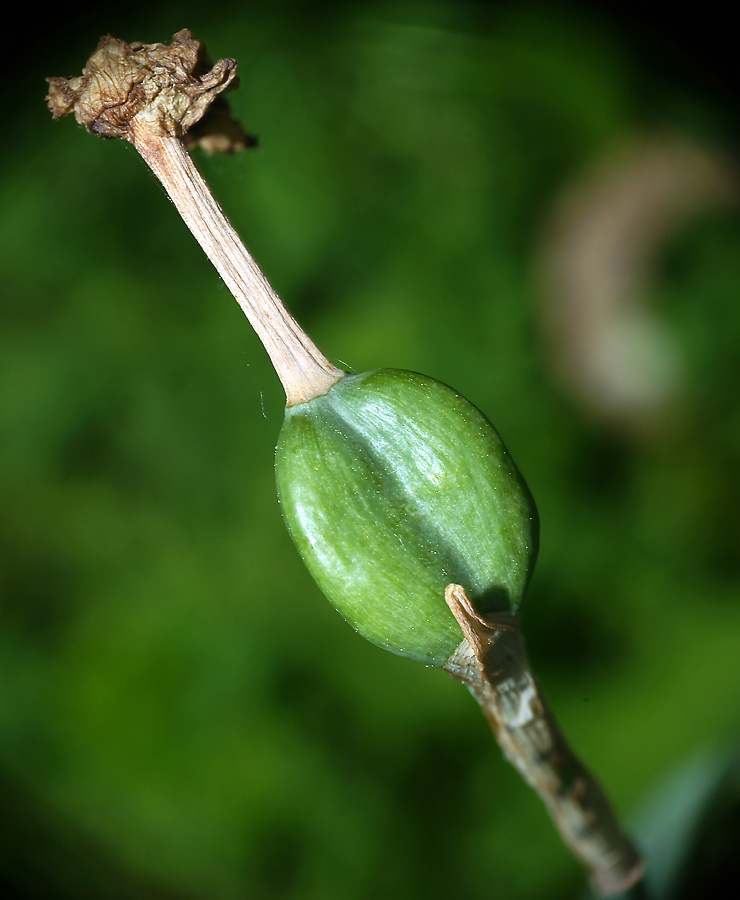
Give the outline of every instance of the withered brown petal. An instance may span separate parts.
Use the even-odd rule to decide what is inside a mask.
[[[174,35],[170,44],[135,42],[131,44],[108,35],[102,38],[79,76],[68,78],[49,78],[48,106],[55,119],[74,112],[75,118],[91,132],[101,137],[129,139],[130,123],[137,116],[151,132],[181,137],[200,120],[217,97],[237,83],[237,65],[234,59],[221,59],[212,66],[202,42],[192,38],[190,30],[184,29]],[[206,129],[203,136],[194,135],[188,142],[189,146],[202,143],[209,152],[216,150],[231,152],[253,143],[233,119],[222,112],[219,125]]]

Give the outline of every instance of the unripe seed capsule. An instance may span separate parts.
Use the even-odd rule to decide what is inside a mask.
[[[461,643],[460,628],[444,599],[447,584],[460,582],[482,614],[517,612],[536,558],[538,525],[535,504],[521,476],[495,429],[480,411],[452,389],[428,377],[401,370],[381,370],[343,377],[325,394],[287,409],[276,452],[277,486],[284,519],[297,548],[321,590],[357,631],[381,647],[430,665],[442,666]]]
[[[624,891],[643,875],[639,856],[622,832],[598,784],[570,751],[543,699],[527,659],[516,615],[535,561],[538,529],[535,505],[522,478],[492,425],[475,407],[451,389],[425,376],[394,370],[380,370],[355,377],[333,366],[289,314],[217,205],[180,140],[198,122],[200,133],[187,139],[208,149],[236,149],[245,137],[223,116],[199,123],[212,100],[233,85],[237,63],[223,59],[209,70],[203,45],[183,29],[170,44],[128,44],[111,37],[103,38],[79,78],[50,78],[49,105],[55,118],[71,113],[94,134],[130,140],[160,180],[190,229],[225,281],[261,339],[286,390],[287,410],[276,454],[277,483],[285,521],[314,578],[338,610],[364,635],[384,648],[444,669],[467,685],[479,701],[507,757],[542,798],[564,840],[588,870],[597,889],[605,894]]]

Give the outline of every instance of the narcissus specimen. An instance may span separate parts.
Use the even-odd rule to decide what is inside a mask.
[[[602,894],[622,892],[641,878],[642,864],[630,841],[624,836],[600,788],[567,746],[542,698],[527,659],[516,617],[536,559],[538,528],[535,504],[523,479],[493,426],[479,410],[450,388],[426,376],[399,370],[379,370],[352,376],[331,364],[286,310],[214,200],[185,149],[198,144],[208,151],[243,149],[250,140],[231,119],[220,95],[235,85],[236,63],[228,58],[211,65],[200,42],[183,29],[169,45],[132,43],[104,37],[78,78],[49,78],[48,104],[55,118],[71,113],[94,134],[131,141],[164,186],[185,221],[240,304],[265,347],[285,388],[287,405],[276,454],[277,484],[283,515],[298,550],[321,590],[357,631],[384,648],[446,670],[467,685],[479,701],[507,757],[542,798],[566,843],[587,869]]]

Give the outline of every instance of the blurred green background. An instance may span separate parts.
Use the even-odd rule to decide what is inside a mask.
[[[44,76],[78,74],[101,33],[149,43],[189,26],[214,55],[238,59],[243,82],[230,103],[260,147],[236,158],[196,158],[222,205],[286,303],[329,357],[357,371],[389,365],[421,371],[453,385],[493,419],[531,486],[542,518],[542,552],[522,618],[534,667],[567,735],[656,859],[654,873],[700,864],[716,872],[740,828],[740,777],[730,761],[740,734],[739,478],[740,221],[735,173],[737,96],[717,70],[703,70],[656,30],[575,5],[378,2],[345,5],[168,3],[107,11],[83,7],[26,28],[32,54],[16,72],[0,157],[0,535],[0,882],[12,897],[85,898],[464,898],[510,900],[576,897],[584,882],[536,799],[504,761],[471,697],[447,676],[383,652],[354,635],[320,596],[289,542],[274,495],[273,450],[282,417],[282,390],[246,321],[132,147],[94,139],[68,119],[54,125],[43,104]],[[691,824],[716,782],[724,786],[722,830],[703,857],[665,828]]]

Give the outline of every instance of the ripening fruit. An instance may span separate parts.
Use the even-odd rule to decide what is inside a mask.
[[[109,36],[103,38],[79,77],[50,79],[47,101],[55,118],[71,113],[94,134],[129,140],[161,181],[181,215],[230,288],[263,343],[286,391],[287,408],[276,456],[278,490],[287,526],[304,561],[331,602],[359,632],[382,647],[431,665],[442,666],[476,695],[507,758],[541,796],[564,840],[587,869],[597,890],[606,897],[629,890],[644,874],[639,854],[621,829],[601,789],[567,745],[541,695],[527,659],[522,634],[509,617],[518,610],[536,558],[538,525],[536,509],[529,491],[494,428],[478,410],[450,388],[424,376],[392,369],[350,376],[332,364],[292,318],[236,234],[187,155],[181,140],[215,97],[233,85],[237,64],[229,58],[207,67],[204,46],[185,29],[175,35],[171,44],[129,44]],[[211,150],[235,150],[249,138],[223,113],[189,140]]]
[[[356,630],[379,646],[430,665],[442,666],[462,641],[460,628],[445,602],[445,589],[450,582],[463,585],[481,616],[494,612],[516,613],[526,589],[537,553],[538,521],[535,504],[524,481],[495,429],[480,411],[452,389],[428,377],[406,371],[385,369],[342,378],[324,395],[287,408],[276,455],[278,493],[287,527],[301,556],[323,593]]]

